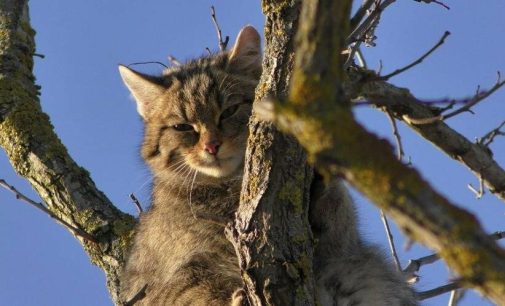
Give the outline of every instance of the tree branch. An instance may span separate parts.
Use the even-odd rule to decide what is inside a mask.
[[[16,198],[38,209],[57,221],[57,222],[61,224],[71,231],[74,235],[79,236],[89,241],[94,243],[98,243],[96,239],[84,231],[70,224],[56,215],[48,209],[47,209],[46,205],[37,202],[29,198],[17,190],[14,186],[10,185],[4,180],[0,178],[0,186],[10,191],[14,194]]]
[[[342,60],[339,53],[333,51],[342,49],[345,39],[341,36],[348,31],[347,20],[340,15],[351,3],[343,1],[303,1],[304,8],[313,9],[325,4],[338,10],[327,9],[318,13],[316,18],[308,18],[317,14],[305,15],[305,25],[299,29],[298,38],[297,59],[293,74],[292,86],[288,100],[274,104],[274,122],[283,130],[294,135],[305,148],[318,169],[325,177],[340,175],[391,216],[407,235],[437,251],[452,270],[460,276],[462,285],[473,287],[496,302],[505,302],[505,253],[483,230],[473,215],[453,204],[437,192],[412,168],[407,167],[396,159],[388,142],[381,140],[358,124],[352,114],[350,101],[345,97],[343,87],[344,74]]]
[[[218,38],[218,42],[220,50],[221,51],[225,51],[228,43],[229,41],[229,36],[226,36],[224,40],[222,38],[222,34],[221,29],[218,23],[214,6],[211,6],[211,17],[217,33]]]
[[[421,63],[430,55],[444,43],[446,38],[450,35],[450,32],[446,31],[438,42],[437,44],[436,44],[428,51],[419,58],[410,64],[402,68],[396,70],[389,74],[380,77],[380,80],[382,80],[386,81],[393,77]]]
[[[423,300],[435,297],[436,296],[450,292],[457,289],[461,288],[461,284],[458,282],[454,282],[447,284],[433,289],[417,293],[417,297],[419,300]]]
[[[368,72],[354,70],[350,72],[351,84],[346,84],[346,95],[350,97],[363,97],[381,110],[391,112],[398,119],[403,121],[409,126],[452,158],[467,166],[478,178],[482,177],[483,182],[490,191],[498,197],[505,201],[505,170],[495,161],[487,148],[472,142],[448,126],[445,122],[437,120],[429,124],[414,124],[411,119],[420,120],[428,118],[434,118],[438,113],[437,109],[424,104],[410,93],[407,89],[400,88],[383,81],[367,82]]]
[[[124,261],[124,253],[131,239],[135,222],[134,218],[117,210],[100,190],[96,188],[87,171],[77,165],[68,154],[66,149],[56,135],[47,115],[41,111],[37,87],[34,83],[34,77],[32,73],[33,61],[32,57],[35,52],[34,33],[29,24],[27,1],[11,0],[2,0],[0,4],[0,27],[2,31],[0,37],[0,109],[0,143],[17,173],[27,179],[47,205],[48,210],[73,227],[81,229],[96,239],[99,243],[91,243],[79,236],[76,236],[94,263],[104,270],[107,276],[108,287],[114,301],[118,304],[119,272]]]

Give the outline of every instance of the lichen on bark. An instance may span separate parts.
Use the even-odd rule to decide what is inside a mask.
[[[131,241],[136,220],[132,216],[122,213],[114,207],[102,192],[97,189],[86,170],[78,166],[68,154],[66,149],[54,132],[48,116],[42,112],[38,96],[39,87],[34,84],[35,78],[32,73],[33,63],[33,55],[35,51],[34,37],[35,33],[30,26],[27,1],[5,0],[0,3],[0,145],[5,151],[15,171],[28,180],[52,212],[73,226],[81,229],[95,238],[98,243],[88,241],[78,236],[76,237],[81,243],[93,262],[105,271],[108,287],[114,302],[118,305],[119,272],[124,262],[125,252]]]

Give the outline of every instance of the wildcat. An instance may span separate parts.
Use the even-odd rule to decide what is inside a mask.
[[[247,25],[239,32],[232,50],[191,61],[184,65],[168,69],[160,76],[149,76],[120,65],[120,73],[124,82],[136,100],[138,111],[145,123],[144,138],[141,153],[154,175],[151,209],[141,216],[134,242],[121,279],[121,299],[128,302],[146,285],[146,296],[134,305],[246,305],[237,259],[232,246],[225,237],[222,224],[232,220],[238,204],[247,136],[247,125],[261,71],[262,58],[259,33],[252,27]],[[314,182],[310,216],[315,236],[318,242],[315,252],[314,266],[320,305],[416,305],[413,293],[401,278],[373,247],[365,245],[358,236],[353,205],[341,182],[335,180],[326,185],[319,179]]]

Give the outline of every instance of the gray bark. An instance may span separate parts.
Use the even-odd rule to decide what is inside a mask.
[[[253,115],[249,125],[250,129],[243,186],[240,205],[235,222],[228,232],[228,236],[236,249],[250,302],[254,305],[313,305],[315,300],[314,283],[312,268],[313,241],[308,218],[309,193],[313,172],[306,162],[306,154],[293,138],[283,135],[270,124],[262,121]],[[263,66],[263,74],[256,93],[256,103],[269,96],[283,97],[287,95],[291,77],[291,68],[294,63],[294,37],[298,21],[299,1],[279,3],[275,1],[263,1],[263,9],[266,16],[265,35],[266,43]]]

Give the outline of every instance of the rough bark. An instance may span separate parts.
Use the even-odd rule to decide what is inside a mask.
[[[90,257],[92,262],[104,270],[107,277],[107,284],[113,300],[118,304],[118,273],[124,261],[124,252],[130,241],[135,223],[134,218],[117,210],[91,180],[87,171],[76,164],[68,154],[66,149],[55,134],[47,115],[42,112],[38,96],[38,88],[35,84],[32,72],[34,50],[34,32],[29,22],[27,1],[11,0],[1,0],[0,5],[0,143],[17,173],[27,179],[51,211],[67,222],[93,236],[98,243],[94,243],[76,236]]]
[[[476,288],[500,305],[505,305],[505,254],[483,231],[473,216],[455,206],[435,192],[415,171],[400,164],[392,154],[390,146],[369,133],[356,123],[350,111],[350,103],[342,88],[344,79],[340,54],[348,28],[350,1],[306,1],[298,45],[296,70],[291,73],[294,62],[293,36],[296,31],[301,0],[284,1],[264,0],[262,6],[267,19],[265,28],[266,44],[263,76],[257,91],[257,102],[268,96],[285,99],[290,82],[293,87],[286,102],[276,104],[276,122],[287,131],[295,135],[322,173],[329,175],[341,174],[352,184],[390,214],[411,237],[439,251],[450,267],[462,277],[462,283]],[[26,0],[2,0],[0,4],[0,142],[16,171],[27,179],[52,211],[66,221],[93,236],[100,243],[96,244],[77,237],[93,262],[105,271],[112,298],[118,305],[118,272],[124,262],[124,254],[131,240],[135,224],[134,218],[117,210],[91,180],[87,172],[73,161],[54,132],[48,117],[41,110],[33,74],[34,32],[30,27]],[[293,139],[280,133],[271,125],[254,116],[251,121],[245,174],[240,207],[235,224],[227,232],[237,251],[249,298],[253,305],[311,305],[316,303],[311,263],[313,243],[307,216],[312,169],[305,164],[306,154]],[[479,175],[503,199],[503,172],[490,157],[442,123],[414,127],[421,135],[434,143],[451,156],[461,161]],[[430,115],[427,109],[419,108],[414,98],[404,91],[388,87],[387,83],[371,82],[353,89],[381,107],[387,101],[398,119],[406,114],[412,118],[422,118]]]
[[[367,131],[355,121],[351,111],[351,103],[344,93],[343,86],[345,78],[338,50],[344,49],[343,39],[348,21],[348,9],[351,1],[312,0],[304,2],[297,52],[297,61],[293,75],[292,86],[288,100],[275,103],[273,119],[283,130],[294,134],[307,151],[318,169],[326,176],[341,175],[354,186],[395,219],[396,223],[412,238],[436,250],[446,262],[461,278],[461,283],[475,288],[498,304],[505,305],[505,253],[493,240],[489,238],[472,215],[450,203],[421,178],[417,171],[404,165],[396,159],[389,144]]]
[[[436,146],[450,157],[460,162],[472,171],[496,196],[505,201],[505,170],[498,165],[489,149],[478,144],[472,142],[442,121],[438,121],[428,124],[416,124],[411,121],[410,117],[417,120],[421,119],[432,118],[439,115],[436,109],[424,104],[411,94],[408,89],[396,87],[386,82],[380,81],[368,81],[366,75],[358,74],[352,78],[350,94],[354,96],[361,96],[365,98],[376,106],[383,110],[389,110],[397,119],[401,120],[418,133]]]
[[[309,194],[313,171],[306,163],[306,154],[293,138],[283,135],[270,124],[262,121],[253,115],[250,124],[250,134],[246,156],[246,164],[240,204],[235,223],[228,231],[228,236],[236,248],[250,303],[254,305],[313,305],[315,301],[314,282],[312,268],[313,240],[308,219]],[[294,58],[293,38],[297,28],[300,1],[282,2],[266,0],[262,4],[266,16],[265,35],[266,43],[262,77],[256,93],[256,102],[267,96],[283,97],[287,94]]]

